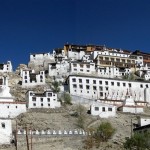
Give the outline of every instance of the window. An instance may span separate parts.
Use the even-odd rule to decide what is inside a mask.
[[[103,92],[100,92],[100,96],[102,97],[103,96]]]
[[[1,127],[4,128],[5,128],[5,123],[1,123]]]
[[[114,86],[114,82],[111,82],[111,85]]]
[[[72,82],[76,82],[76,79],[74,78],[73,77]]]
[[[43,98],[40,98],[40,101],[43,102]]]
[[[90,65],[86,65],[87,68],[90,68]]]
[[[93,80],[93,84],[96,84],[96,80]]]
[[[99,111],[99,107],[95,107],[95,111]]]
[[[43,103],[41,103],[41,106],[43,106]]]
[[[77,64],[73,64],[73,67],[77,67]]]
[[[97,90],[96,86],[93,86],[93,90]]]
[[[36,106],[36,103],[33,103],[33,106]]]
[[[99,90],[102,91],[103,89],[102,85],[101,87],[100,85]]]
[[[52,93],[48,93],[48,97],[52,97]]]
[[[105,107],[102,107],[102,111],[105,112]]]
[[[89,79],[86,79],[86,83],[89,83]]]
[[[143,88],[143,85],[141,83],[140,88]]]
[[[108,81],[105,81],[105,85],[108,85]]]
[[[42,78],[40,81],[41,82],[43,82]]]
[[[17,105],[16,108],[18,108]]]
[[[79,85],[79,88],[82,89],[83,89],[83,85]]]
[[[79,79],[79,83],[82,83],[82,79]]]
[[[27,80],[25,80],[25,83],[27,83]]]
[[[108,87],[106,87],[106,91],[108,91]]]
[[[126,83],[123,83],[124,88],[126,85]]]
[[[148,88],[148,84],[146,84],[146,88]]]
[[[80,67],[83,68],[83,64],[80,64]]]
[[[87,72],[90,72],[88,69]]]
[[[57,99],[52,99],[55,101]]]
[[[50,104],[47,105],[50,106]]]
[[[32,101],[36,101],[36,97],[32,97]]]
[[[77,85],[75,84],[73,84],[73,88],[77,88]]]
[[[27,76],[23,77],[26,79],[27,79]]]
[[[90,87],[89,85],[86,85],[86,86],[87,91]]]
[[[80,69],[81,72],[83,72],[83,69]]]
[[[34,93],[30,92],[30,96],[34,95],[32,94]]]
[[[108,108],[108,111],[112,111],[112,108]]]
[[[102,84],[102,81],[99,81],[99,84]]]
[[[131,83],[129,83],[129,87],[131,87]]]
[[[47,98],[47,101],[50,102],[50,98]]]
[[[9,106],[6,107],[9,108]]]
[[[120,82],[117,82],[117,86],[120,86]]]

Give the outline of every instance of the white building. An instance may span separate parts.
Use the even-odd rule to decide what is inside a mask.
[[[35,72],[36,71],[32,70],[26,69],[28,70],[23,70],[22,73],[22,86],[25,87],[29,87],[39,85],[45,85],[45,75],[44,71],[39,71],[39,73],[35,73]]]
[[[108,104],[107,104],[96,102],[97,103],[93,103],[90,108],[91,114],[92,115],[96,116],[100,116],[101,118],[105,118],[112,117],[116,116],[116,106],[115,106]]]
[[[0,145],[5,144],[10,144],[11,143],[12,135],[12,129],[11,120],[9,119],[0,119]]]
[[[53,60],[54,60],[54,55],[49,53],[37,53],[33,54],[30,54],[30,62],[36,62],[39,66],[40,64],[43,65],[43,62],[46,60],[50,60],[48,59]]]
[[[6,64],[2,63],[4,64],[0,64],[0,72],[12,72],[13,70],[12,66],[11,61],[7,61],[7,63]]]
[[[138,120],[138,125],[141,126],[149,125],[150,123],[150,118],[143,118],[139,117]]]
[[[51,91],[48,90],[43,93],[36,93],[33,91],[29,91],[26,93],[27,105],[28,108],[53,108],[60,107],[61,105],[57,98],[57,94]]]
[[[69,75],[70,65],[68,61],[62,60],[64,61],[60,62],[49,63],[49,76],[65,76]]]
[[[146,80],[150,80],[150,66],[149,68],[146,64],[146,66],[140,67],[138,71],[137,69],[137,73],[138,75]]]
[[[129,75],[131,73],[131,69],[129,68],[120,68],[113,66],[111,67],[99,67],[97,68],[97,72],[98,76],[103,77],[113,78],[117,77],[121,77],[127,75]]]
[[[85,54],[85,50],[79,49],[75,49],[71,48],[73,49],[69,49],[67,54],[68,58],[71,58],[77,60],[81,60],[82,58]]]
[[[150,103],[150,82],[134,81],[116,79],[108,78],[97,77],[93,76],[81,75],[71,75],[67,78],[69,78],[69,86],[70,94],[73,95],[81,96],[82,97],[92,99],[98,99],[111,100],[113,104],[113,101],[117,101],[121,100],[123,103],[123,100],[125,100],[127,90],[128,88],[130,92],[136,102],[141,104],[141,105],[147,102],[148,103]]]
[[[71,62],[71,72],[69,73],[78,74],[78,73],[81,74],[79,73],[87,74],[91,74],[95,73],[93,74],[97,73],[95,71],[95,63],[91,62],[84,62],[74,61],[76,62]]]
[[[12,95],[10,93],[10,88],[8,86],[8,81],[7,77],[1,77],[0,80],[0,117],[3,118],[13,118],[17,116],[22,113],[26,112],[26,102],[14,102]]]
[[[118,52],[118,51],[114,49],[114,50],[109,51],[111,50],[96,51],[98,50],[93,51],[92,55],[91,53],[91,58],[93,59],[97,59],[95,58],[99,55],[104,56],[109,56],[122,57],[130,57],[130,54],[129,53],[125,53],[122,51]]]

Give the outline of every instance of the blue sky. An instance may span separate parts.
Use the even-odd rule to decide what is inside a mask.
[[[139,49],[146,52],[150,52],[149,48],[150,46],[150,0],[0,0],[0,53],[1,51],[0,59],[0,63],[6,62],[7,60],[11,60],[15,69],[21,62],[26,64],[29,60],[29,54],[39,52],[50,52],[54,48],[62,47],[67,42],[75,44],[92,44],[105,45],[108,47],[118,48],[131,50],[133,51]]]

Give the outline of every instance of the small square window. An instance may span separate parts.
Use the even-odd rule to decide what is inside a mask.
[[[103,92],[100,92],[100,96],[102,97],[103,96]]]
[[[96,80],[93,80],[93,84],[96,84]]]
[[[130,86],[128,87],[131,87],[131,83],[127,84]]]
[[[102,81],[99,81],[99,84],[102,84]]]
[[[77,85],[75,84],[73,84],[73,88],[77,88]]]
[[[41,106],[43,106],[43,103],[41,103]]]
[[[93,90],[97,90],[97,87],[95,86],[93,86]]]
[[[33,106],[36,106],[36,103],[33,103]]]
[[[101,87],[100,85],[99,90],[102,91],[103,89],[102,85]]]
[[[87,90],[91,88],[90,87],[89,85],[86,85],[86,88]]]
[[[123,83],[124,88],[126,85],[126,83]]]
[[[48,97],[52,97],[52,93],[48,93]]]
[[[89,83],[89,79],[86,79],[86,83]]]
[[[102,111],[105,112],[105,107],[102,107]]]
[[[82,83],[82,79],[79,79],[79,83]]]
[[[82,89],[83,89],[83,85],[79,85],[79,88]]]
[[[32,101],[36,101],[36,97],[32,97]]]
[[[5,123],[1,123],[1,127],[4,128],[5,128]]]
[[[117,82],[117,86],[120,86],[120,82]]]
[[[50,102],[50,98],[47,98],[47,101]]]
[[[50,106],[50,104],[47,105]]]
[[[141,83],[140,88],[143,88],[143,84],[142,85]]]
[[[108,81],[105,81],[105,85],[108,85]]]
[[[76,82],[76,79],[74,78],[73,77],[72,82]]]
[[[114,82],[111,82],[111,85],[114,86]]]
[[[108,111],[112,111],[112,108],[108,108]]]
[[[95,111],[99,111],[99,107],[95,107]]]
[[[43,98],[40,98],[40,101],[43,102]]]

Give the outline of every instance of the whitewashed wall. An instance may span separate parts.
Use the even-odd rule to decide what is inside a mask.
[[[12,136],[12,129],[11,120],[5,119],[0,119],[0,144],[10,144]]]

